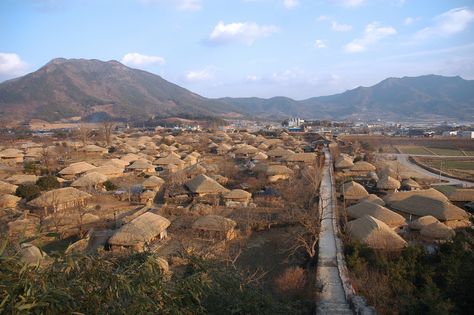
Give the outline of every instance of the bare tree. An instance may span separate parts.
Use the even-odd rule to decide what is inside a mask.
[[[102,125],[103,132],[105,141],[107,146],[110,146],[111,144],[112,137],[113,133],[113,128],[114,130],[115,124],[112,122],[104,122]]]
[[[86,125],[81,123],[79,126],[78,131],[77,129],[79,139],[82,141],[83,145],[86,145],[88,139],[91,135],[91,128]]]
[[[311,259],[316,256],[317,250],[316,246],[319,238],[320,226],[320,221],[319,212],[317,207],[313,207],[310,209],[303,209],[291,208],[287,210],[285,214],[289,220],[295,223],[296,227],[289,230],[290,240],[290,248],[288,249],[289,255],[294,255],[301,249],[303,249]]]

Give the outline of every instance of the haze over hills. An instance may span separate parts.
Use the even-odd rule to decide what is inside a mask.
[[[389,78],[371,87],[360,87],[336,95],[316,97],[300,101],[285,97],[276,97],[268,99],[256,98],[229,98],[211,99],[203,97],[165,80],[159,76],[145,71],[129,68],[116,61],[107,61],[57,58],[53,60],[35,72],[0,84],[0,116],[4,119],[25,120],[35,118],[51,121],[72,116],[90,116],[96,113],[105,113],[116,118],[145,119],[153,115],[198,117],[209,116],[232,117],[255,117],[280,119],[295,116],[318,119],[328,118],[339,119],[370,119],[379,118],[392,119],[448,117],[474,121],[474,80],[465,80],[460,77],[446,77],[435,75],[429,75],[417,77]]]

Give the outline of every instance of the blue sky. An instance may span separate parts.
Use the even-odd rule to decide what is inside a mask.
[[[118,60],[132,67],[147,70],[202,95],[210,97],[235,96],[287,96],[299,99],[342,92],[360,85],[370,86],[388,77],[414,76],[432,73],[474,79],[474,1],[440,0],[432,1],[414,0],[118,0],[0,0],[0,81],[19,76],[38,69],[55,57]]]

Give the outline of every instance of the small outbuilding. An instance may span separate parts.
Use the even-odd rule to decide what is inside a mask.
[[[235,230],[236,222],[230,219],[217,215],[208,215],[202,217],[198,219],[192,224],[192,228],[196,236],[203,239],[216,240],[229,240],[233,239],[236,235]]]

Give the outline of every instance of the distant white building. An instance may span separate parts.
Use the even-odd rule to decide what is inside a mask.
[[[304,122],[305,121],[301,119],[296,117],[293,117],[288,120],[288,127],[290,128],[294,127],[298,127],[302,125]]]
[[[443,137],[449,137],[456,136],[458,135],[458,131],[444,131],[442,134]]]
[[[465,138],[474,139],[474,131],[463,131],[457,134],[462,138]]]

